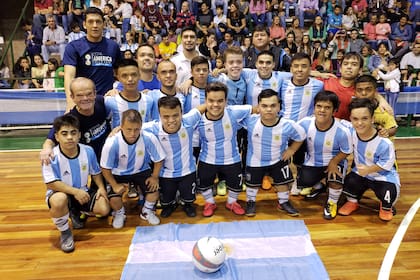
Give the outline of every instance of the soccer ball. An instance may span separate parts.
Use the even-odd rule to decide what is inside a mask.
[[[203,237],[195,243],[194,247],[192,252],[193,262],[196,268],[201,271],[207,273],[211,273],[215,272],[220,269],[223,264],[225,260],[226,254],[224,247],[222,243],[219,239],[212,237]]]

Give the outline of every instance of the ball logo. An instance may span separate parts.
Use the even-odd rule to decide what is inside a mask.
[[[207,273],[211,273],[215,272],[221,268],[225,260],[226,254],[224,247],[221,241],[216,238],[212,237],[204,237],[197,241],[193,247],[192,256],[193,262],[196,268],[201,271]]]

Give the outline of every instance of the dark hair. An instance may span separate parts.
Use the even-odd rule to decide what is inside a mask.
[[[117,62],[115,66],[115,69],[118,69],[122,67],[132,66],[136,66],[134,67],[138,68],[138,66],[137,62],[133,59],[122,59],[118,61]]]
[[[347,59],[354,58],[356,58],[359,62],[359,68],[363,68],[364,61],[360,54],[356,52],[348,52],[344,54],[343,61]]]
[[[257,60],[260,56],[264,55],[268,55],[272,57],[274,62],[275,57],[273,53],[272,52],[268,50],[263,50],[265,51],[261,51],[257,56]]]
[[[197,32],[194,26],[187,26],[183,28],[181,32],[181,38],[183,34],[183,33],[187,31],[191,31],[194,32],[194,33],[197,37]],[[187,2],[189,1],[185,1],[183,2]]]
[[[372,76],[368,74],[365,74],[360,76],[355,79],[355,85],[359,84],[360,83],[369,83],[373,85],[376,90],[377,86],[377,82],[376,79]]]
[[[208,69],[209,67],[208,60],[203,56],[195,56],[191,61],[191,69],[195,67],[197,65],[202,64],[206,64]]]
[[[314,100],[314,104],[318,103],[316,102],[325,101],[330,102],[334,105],[333,106],[334,111],[338,110],[340,103],[338,96],[333,92],[331,91],[325,90],[321,90],[323,91],[318,92],[315,97]]]
[[[267,29],[265,25],[262,24],[258,24],[260,25],[257,25],[254,29],[252,33],[252,38],[256,32],[264,32],[269,36],[270,36],[270,32],[269,29]]]
[[[176,109],[174,108],[180,107],[182,111],[181,101],[177,97],[171,96],[163,96],[165,97],[161,97],[158,101],[158,106],[159,110],[161,107],[172,109]]]
[[[133,109],[128,109],[122,113],[121,124],[124,124],[125,120],[126,121],[133,123],[142,123],[142,119],[141,115],[137,110]]]
[[[138,50],[143,47],[147,47],[151,49],[153,52],[154,57],[156,55],[155,53],[155,49],[153,48],[154,47],[146,43],[143,43],[139,45],[136,51],[136,55],[137,54],[139,53]]]
[[[379,47],[383,45],[386,49],[387,50],[389,50],[388,44],[384,42],[380,42],[377,47],[378,50],[379,48]]]
[[[391,58],[388,62],[388,64],[392,63],[398,66],[400,61],[398,58]]]
[[[72,30],[76,28],[77,27],[79,27],[79,23],[78,25],[77,21],[72,21],[70,24],[70,29]]]
[[[228,90],[227,87],[224,83],[220,82],[212,82],[207,85],[205,91],[205,97],[207,98],[208,93],[212,91],[223,91],[225,95],[225,100],[227,97]]]
[[[271,89],[263,89],[258,96],[258,103],[260,103],[263,98],[269,98],[273,96],[276,96],[278,101],[280,104],[281,107],[281,104],[279,96],[277,92]]]
[[[309,54],[303,52],[299,52],[295,54],[294,54],[291,60],[291,64],[292,63],[297,60],[307,59],[311,65],[311,56],[310,58]]]
[[[367,108],[368,109],[371,116],[373,116],[376,107],[374,103],[370,99],[366,98],[353,98],[348,107],[350,114],[353,109],[363,108]]]
[[[78,118],[71,114],[65,114],[65,115],[55,118],[53,123],[53,127],[56,133],[64,126],[70,126],[76,128],[78,131],[80,127],[80,123]]]
[[[85,14],[84,18],[86,21],[87,16],[90,14],[96,14],[101,16],[102,20],[104,20],[104,15],[101,9],[94,7],[89,7],[89,9],[88,7],[84,13]]]
[[[108,3],[104,5],[107,6],[112,12],[114,9],[114,8],[112,4]]]

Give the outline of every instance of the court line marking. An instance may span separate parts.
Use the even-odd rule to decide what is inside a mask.
[[[416,202],[411,206],[409,210],[404,217],[388,248],[382,263],[378,276],[377,280],[388,280],[389,278],[393,263],[398,250],[402,240],[406,232],[416,213],[420,207],[420,198],[418,198]]]

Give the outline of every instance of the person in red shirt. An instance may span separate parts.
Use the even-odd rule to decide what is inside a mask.
[[[46,23],[46,16],[48,15],[52,15],[53,11],[53,0],[34,0],[34,6],[33,25],[33,29],[40,33],[36,33],[38,34],[42,34],[43,29],[43,25],[47,24]]]

